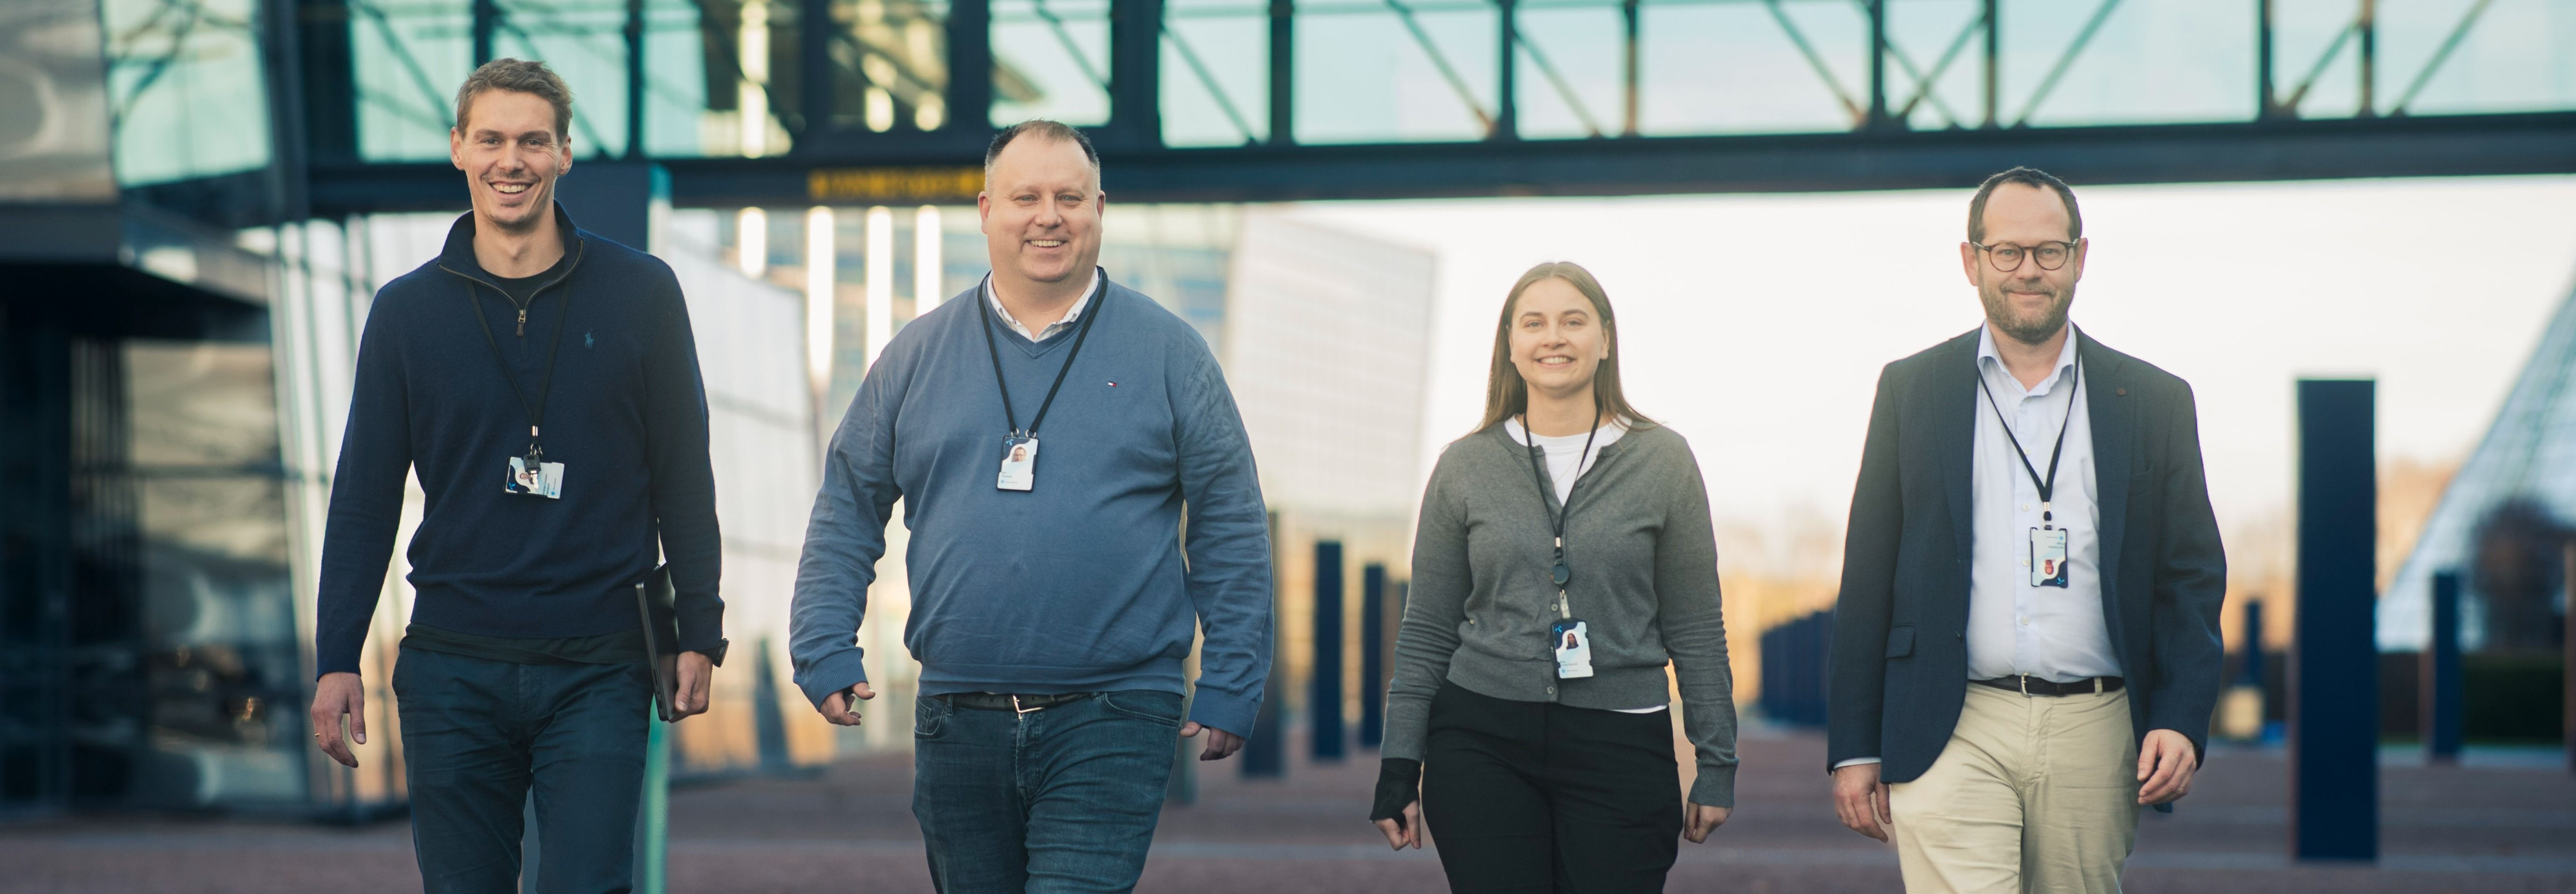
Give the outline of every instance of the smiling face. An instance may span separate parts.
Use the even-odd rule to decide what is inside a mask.
[[[1995,247],[2018,246],[2026,250],[2018,268],[2009,272],[1996,269],[1990,252],[1970,243],[1961,243],[1962,258],[1970,282],[1977,287],[1987,319],[2003,334],[2032,346],[2044,343],[2064,329],[2090,240],[2072,238],[2072,222],[2064,202],[2051,188],[2008,182],[1994,189],[1983,209],[1984,244]],[[2056,270],[2043,270],[2033,250],[2046,243],[2073,240],[2074,253]]]
[[[1610,343],[1594,304],[1569,281],[1550,276],[1531,283],[1515,303],[1509,324],[1509,346],[1511,363],[1532,391],[1560,398],[1576,394],[1592,384],[1602,361],[1609,357]]]
[[[557,110],[547,100],[532,93],[491,88],[474,96],[451,135],[451,160],[456,168],[465,172],[478,225],[518,232],[532,231],[551,215],[554,181],[568,170],[572,160],[568,137],[557,130]]]
[[[1029,283],[1087,282],[1099,256],[1101,219],[1106,204],[1097,173],[1078,143],[1028,133],[1011,141],[989,167],[985,191],[977,198],[992,267],[998,278]]]

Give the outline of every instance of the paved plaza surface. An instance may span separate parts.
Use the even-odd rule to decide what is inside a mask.
[[[2144,816],[2125,890],[2155,894],[2354,892],[2576,892],[2576,777],[2542,759],[2464,767],[2385,766],[2382,774],[2383,860],[2375,867],[2296,866],[2287,860],[2286,762],[2280,751],[2221,748],[2177,814]],[[406,822],[398,819],[352,828],[243,820],[106,815],[0,825],[0,892],[391,892],[419,890]],[[671,797],[670,889],[679,892],[929,892],[930,888],[909,803],[908,755],[851,758],[805,778],[757,778],[684,786]],[[1285,781],[1244,781],[1233,761],[1203,766],[1197,804],[1168,808],[1140,892],[1204,894],[1287,892],[1418,892],[1443,890],[1436,857],[1430,850],[1390,853],[1363,819],[1376,764],[1365,754],[1336,767],[1295,762]],[[1828,803],[1820,736],[1750,732],[1741,744],[1744,767],[1736,816],[1704,845],[1684,844],[1669,890],[1791,893],[1898,890],[1893,850],[1840,828]]]

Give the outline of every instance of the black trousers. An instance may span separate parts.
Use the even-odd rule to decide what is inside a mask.
[[[1445,682],[1432,703],[1424,759],[1424,815],[1453,892],[1554,892],[1560,894],[1663,891],[1684,823],[1670,713],[1635,714],[1493,698]]]

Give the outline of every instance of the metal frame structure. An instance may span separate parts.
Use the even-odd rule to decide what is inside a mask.
[[[1981,0],[1934,56],[1923,56],[1889,38],[1889,0],[1848,0],[1867,23],[1866,84],[1848,88],[1782,0],[1666,0],[1760,6],[1840,107],[1848,127],[1824,133],[1681,136],[1640,134],[1641,10],[1645,0],[1596,0],[1583,7],[1617,11],[1621,28],[1616,113],[1587,106],[1548,54],[1518,24],[1520,10],[1564,8],[1568,0],[1314,0],[1268,0],[1267,125],[1258,131],[1173,22],[1205,11],[1166,10],[1165,0],[1108,0],[1108,58],[1090,59],[1041,0],[1033,7],[1110,105],[1106,122],[1089,129],[1122,201],[1211,201],[1850,190],[1963,186],[2011,164],[2035,164],[2086,184],[2576,172],[2576,110],[2419,117],[2410,110],[2494,3],[2470,1],[2429,59],[2381,102],[2377,0],[2354,0],[2354,13],[2313,61],[2281,58],[2274,0],[2247,0],[2257,57],[2248,88],[2256,110],[2249,120],[2069,127],[2034,124],[2033,117],[2122,6],[2122,0],[2083,0],[2089,13],[2029,94],[2008,105],[1999,86],[2006,12],[1999,0]],[[965,201],[958,176],[880,177],[862,194],[827,194],[825,172],[959,171],[979,156],[997,91],[992,0],[950,0],[944,10],[944,121],[930,129],[852,127],[834,116],[852,81],[872,90],[886,73],[851,72],[834,60],[869,51],[848,27],[795,27],[795,84],[772,104],[793,148],[757,158],[663,157],[676,205],[721,207],[845,201]],[[266,0],[270,28],[279,176],[218,178],[152,187],[162,205],[200,210],[231,223],[454,207],[454,173],[445,164],[369,162],[358,152],[361,96],[352,67],[352,29],[386,27],[380,0]],[[1449,141],[1314,145],[1297,142],[1297,20],[1362,7],[1394,18],[1477,123],[1482,138]],[[1167,46],[1245,142],[1230,146],[1175,148],[1164,142],[1162,67]],[[1433,10],[1495,14],[1493,84],[1472,84],[1417,19]],[[626,91],[622,158],[645,160],[647,0],[625,0]],[[1523,62],[1572,111],[1585,137],[1524,138],[1518,105]],[[491,59],[506,37],[534,45],[518,13],[499,0],[470,0],[474,60]],[[2322,79],[2347,57],[2358,64],[2358,111],[2324,117],[2312,109]],[[1976,103],[1963,108],[1934,88],[1959,65],[1978,66]],[[803,23],[833,22],[836,0],[768,0]],[[397,60],[433,109],[443,91],[408,57]],[[905,71],[891,73],[906,91],[930,82]],[[710,17],[731,0],[689,0]],[[728,47],[708,58],[743,69]],[[1919,112],[1944,124],[1918,129]],[[240,202],[264,191],[274,202]]]

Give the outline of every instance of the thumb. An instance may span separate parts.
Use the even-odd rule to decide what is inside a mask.
[[[853,685],[851,690],[857,699],[864,700],[874,699],[875,694],[867,682],[862,681]]]
[[[2137,778],[2142,781],[2148,778],[2156,764],[2160,749],[2160,744],[2151,736],[2145,742],[2140,751],[2137,769]]]
[[[366,727],[364,717],[364,694],[362,689],[352,689],[346,707],[348,711],[349,725],[353,741],[358,744],[366,744]]]
[[[1178,734],[1184,738],[1196,737],[1203,729],[1202,725],[1194,721],[1184,722]]]

